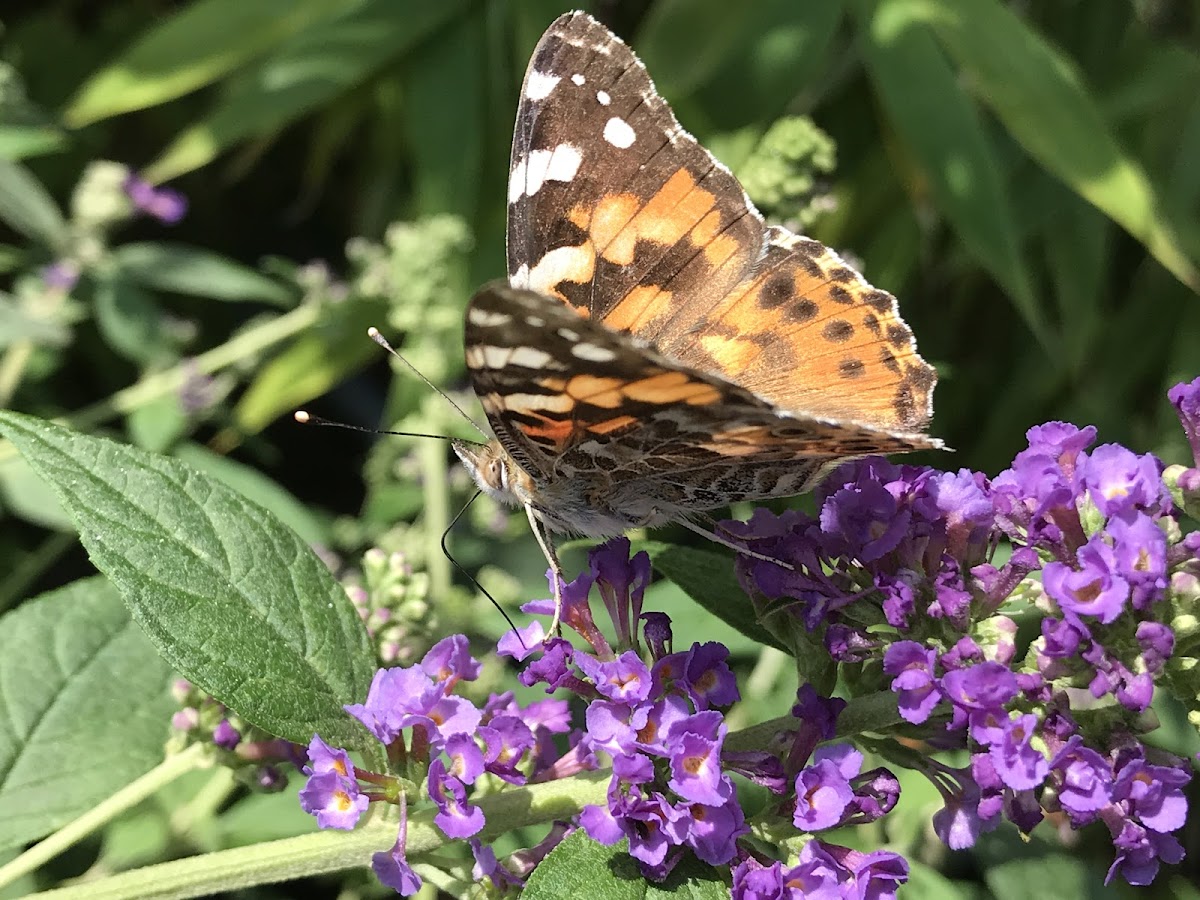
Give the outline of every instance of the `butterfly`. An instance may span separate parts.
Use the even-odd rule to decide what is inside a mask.
[[[486,443],[453,442],[457,454],[483,492],[508,505],[522,507],[555,575],[556,614],[560,606],[561,571],[551,534],[558,532],[602,538],[675,521],[743,553],[757,555],[700,524],[705,512],[737,502],[800,495],[846,458],[942,447],[926,433],[937,372],[921,358],[891,294],[875,288],[824,244],[766,223],[733,175],[680,126],[633,51],[598,21],[578,11],[552,22],[530,59],[517,108],[508,187],[507,243],[508,279],[485,285],[468,304],[464,340],[469,377],[496,438]]]

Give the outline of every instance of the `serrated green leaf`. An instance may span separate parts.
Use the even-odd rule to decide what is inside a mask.
[[[646,895],[646,880],[641,874],[635,861],[628,854],[626,841],[609,847],[592,840],[581,828],[562,840],[531,873],[521,894],[522,900],[558,900],[569,897],[586,897],[590,900],[643,900]]]
[[[0,411],[0,428],[35,470],[52,484],[75,520],[92,561],[119,588],[132,615],[166,659],[195,684],[264,729],[293,741],[306,742],[315,730],[337,745],[364,745],[366,732],[345,714],[341,706],[364,699],[375,665],[367,633],[343,589],[295,532],[227,486],[181,462],[104,439],[87,436],[24,415]]]
[[[233,80],[210,114],[181,133],[145,171],[153,181],[165,181],[205,165],[221,153],[245,140],[275,133],[297,119],[343,95],[404,54],[460,12],[464,0],[436,3],[425,0],[374,0],[359,4],[345,14],[299,35]]]
[[[674,868],[664,881],[655,884],[642,876],[637,864],[628,853],[628,843],[624,840],[610,847],[592,840],[581,828],[562,841],[534,870],[521,894],[522,900],[548,900],[569,897],[586,897],[590,900],[728,900],[729,888],[717,870],[689,855]]]
[[[0,850],[31,842],[74,819],[160,762],[174,704],[169,692],[172,671],[128,615],[115,588],[102,577],[84,579],[26,602],[0,619]]]
[[[1017,232],[999,166],[974,107],[965,94],[956,73],[948,63],[928,26],[905,16],[911,0],[857,0],[851,5],[860,23],[862,53],[875,91],[888,115],[889,121],[912,153],[925,176],[939,206],[967,250],[975,256],[1008,293],[1031,331],[1046,344],[1051,336],[1018,245]]]
[[[186,245],[160,242],[141,242],[123,245],[112,252],[112,259],[120,276],[143,287],[218,300],[263,302],[285,307],[294,305],[295,298],[287,287],[241,264],[213,252]]]
[[[1021,146],[1043,166],[1142,242],[1159,262],[1193,291],[1200,291],[1200,273],[1181,247],[1172,225],[1161,213],[1163,203],[1143,170],[1119,144],[1073,62],[1049,44],[1007,6],[997,0],[908,0],[906,14],[929,23],[946,49],[973,83],[978,97],[990,107]]]
[[[217,454],[197,444],[187,443],[177,448],[174,454],[177,458],[223,482],[250,500],[268,510],[294,530],[308,545],[328,541],[328,530],[308,508],[280,485],[258,470]]]
[[[57,205],[39,181],[31,175],[27,169],[19,164],[5,159],[0,159],[0,219],[22,235],[45,245],[53,251],[60,251],[65,247],[68,237],[68,227]]]
[[[632,545],[633,553],[644,549],[651,558],[654,569],[678,586],[696,602],[728,625],[760,644],[765,644],[787,652],[786,648],[757,622],[751,601],[740,584],[734,570],[735,561],[729,556],[710,551],[652,541],[635,541]]]
[[[237,0],[202,0],[185,6],[148,31],[114,61],[87,80],[62,116],[70,127],[77,128],[114,115],[151,106],[182,95],[217,80],[304,29],[320,25],[321,21],[354,4],[354,0],[258,0],[250,4]]]

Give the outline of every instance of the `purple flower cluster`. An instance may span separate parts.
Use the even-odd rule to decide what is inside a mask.
[[[818,491],[819,515],[758,511],[749,523],[723,523],[762,555],[792,564],[792,571],[753,557],[738,559],[739,576],[766,613],[785,609],[794,613],[840,663],[878,659],[898,699],[898,713],[910,725],[942,724],[941,733],[911,732],[942,746],[971,750],[969,767],[952,770],[927,756],[910,763],[937,783],[946,803],[934,826],[950,847],[970,847],[980,831],[995,827],[1002,815],[1028,833],[1048,811],[1064,810],[1074,828],[1100,819],[1109,827],[1118,855],[1109,874],[1142,885],[1154,877],[1160,860],[1179,861],[1183,849],[1170,833],[1184,824],[1183,785],[1190,776],[1182,759],[1142,747],[1132,735],[1175,651],[1171,585],[1194,584],[1200,567],[1197,536],[1182,538],[1160,460],[1110,443],[1093,448],[1096,430],[1051,422],[1028,431],[1029,446],[994,480],[964,469],[954,474],[867,458],[840,468]],[[1171,396],[1199,459],[1200,383],[1173,388]],[[1015,621],[1005,614],[1031,602],[1042,615],[1039,639],[1019,658]],[[1130,778],[1156,808],[1131,802]]]
[[[519,707],[510,693],[492,694],[482,708],[452,691],[461,683],[477,679],[481,664],[471,656],[465,635],[454,635],[437,643],[416,666],[378,670],[365,702],[345,707],[387,750],[392,774],[357,771],[345,750],[330,747],[316,735],[308,749],[307,784],[300,794],[301,807],[326,828],[352,828],[372,800],[396,803],[401,807],[401,826],[395,846],[374,856],[373,867],[381,881],[406,896],[416,892],[422,881],[406,860],[407,804],[419,781],[437,810],[433,822],[451,839],[473,839],[486,825],[483,811],[471,802],[468,791],[485,774],[516,786],[538,776],[555,757],[552,737],[568,730],[567,702],[549,699]],[[470,841],[478,869],[496,885],[518,883],[518,878],[498,863],[488,847],[477,840]]]
[[[741,698],[725,645],[709,641],[675,652],[669,618],[641,610],[651,562],[621,538],[590,552],[588,569],[562,588],[562,622],[579,640],[546,634],[540,620],[502,637],[496,652],[524,665],[519,681],[559,695],[522,706],[507,692],[478,705],[455,690],[481,673],[461,634],[441,641],[416,665],[377,672],[366,702],[345,707],[387,748],[387,773],[357,770],[346,752],[313,737],[301,803],[326,828],[351,828],[374,800],[400,806],[398,841],[372,861],[380,881],[409,896],[422,886],[406,855],[409,806],[422,803],[446,837],[467,842],[475,859],[473,877],[507,892],[576,827],[603,845],[623,841],[647,878],[662,881],[689,854],[729,872],[734,900],[807,897],[890,899],[909,876],[905,858],[890,851],[861,852],[826,841],[823,831],[878,821],[897,805],[901,784],[889,768],[864,769],[863,749],[927,776],[943,798],[933,829],[950,848],[965,848],[1006,819],[1028,834],[1050,813],[1075,829],[1102,822],[1116,851],[1108,877],[1148,885],[1163,863],[1180,862],[1189,770],[1183,760],[1139,741],[1156,684],[1195,676],[1179,663],[1177,642],[1195,640],[1180,600],[1200,595],[1200,537],[1180,534],[1176,495],[1187,496],[1191,468],[1165,477],[1160,461],[1111,444],[1094,447],[1095,430],[1051,423],[1029,430],[1029,446],[994,480],[964,469],[951,474],[869,458],[840,468],[818,491],[819,514],[757,512],[748,523],[724,523],[726,531],[752,545],[756,555],[738,559],[739,577],[780,641],[808,642],[802,663],[818,684],[842,680],[866,701],[855,718],[864,734],[835,737],[845,702],[803,684],[790,716],[763,730],[762,747],[731,738],[724,711]],[[537,845],[500,862],[484,839],[507,824],[489,822],[480,797],[611,767],[605,802],[584,806]],[[1172,390],[1171,398],[1200,457],[1199,380]],[[592,591],[598,594],[615,640],[593,618]],[[549,616],[554,602],[539,599],[524,610]],[[747,783],[755,784],[756,809],[744,809]],[[875,699],[891,690],[897,703],[883,711]]]

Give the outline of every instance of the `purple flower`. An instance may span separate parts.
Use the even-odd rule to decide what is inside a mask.
[[[776,859],[770,866],[764,866],[751,856],[736,865],[732,872],[732,887],[731,900],[788,900],[792,894],[791,890],[785,887],[783,879],[783,864]]]
[[[177,224],[187,212],[187,199],[179,192],[169,188],[157,188],[149,182],[131,172],[125,179],[123,189],[137,210],[159,220],[164,224]]]
[[[516,661],[521,662],[531,655],[542,650],[542,646],[546,636],[542,623],[534,618],[524,629],[510,629],[497,641],[497,655],[510,657]]]
[[[477,883],[486,877],[498,891],[503,892],[510,886],[517,887],[523,886],[524,882],[513,874],[504,866],[499,863],[491,846],[483,844],[475,838],[470,838],[468,842],[475,861],[472,871],[472,876]]]
[[[365,704],[349,704],[343,709],[361,722],[379,740],[385,745],[393,742],[404,728],[415,724],[430,725],[428,713],[443,695],[444,685],[435,685],[423,671],[416,667],[408,668],[396,667],[378,670],[373,679]]]
[[[1046,592],[1064,611],[1080,616],[1092,616],[1109,625],[1120,616],[1129,597],[1129,585],[1120,575],[1116,556],[1112,548],[1097,533],[1077,552],[1078,570],[1058,561],[1049,563],[1043,569],[1043,580]]]
[[[589,552],[589,563],[592,576],[615,628],[619,646],[634,646],[636,635],[634,628],[641,615],[644,588],[650,583],[651,566],[648,554],[644,550],[629,558],[630,544],[627,538],[619,537]]]
[[[857,898],[853,875],[830,852],[830,846],[819,840],[814,839],[805,844],[799,853],[798,864],[784,873],[784,884],[794,892],[791,896],[821,898]]]
[[[1110,883],[1117,874],[1121,874],[1130,885],[1147,885],[1152,883],[1158,872],[1161,860],[1171,864],[1179,863],[1185,856],[1183,847],[1173,835],[1155,832],[1128,820],[1122,822],[1120,830],[1114,837],[1114,846],[1117,850],[1117,855],[1106,876],[1105,884]]]
[[[546,693],[551,693],[557,689],[570,686],[577,680],[570,670],[570,664],[573,659],[573,649],[570,643],[562,638],[553,638],[541,646],[543,651],[542,657],[529,665],[518,675],[518,680],[528,688],[540,682],[546,682]]]
[[[406,860],[407,820],[406,795],[400,794],[400,823],[397,841],[390,851],[375,852],[372,858],[372,868],[376,876],[382,884],[396,891],[403,896],[412,896],[420,890],[423,882]]]
[[[997,773],[1006,785],[1014,790],[1028,790],[1041,785],[1049,771],[1049,763],[1040,751],[1032,746],[1032,739],[1037,736],[1038,718],[1033,714],[1026,714],[1005,722],[1003,737],[991,744],[989,752]]]
[[[592,747],[615,756],[634,753],[639,734],[646,724],[650,712],[647,707],[641,706],[634,708],[620,702],[599,700],[590,703],[585,713],[587,739]]]
[[[1110,516],[1136,509],[1152,510],[1162,508],[1167,499],[1161,477],[1161,463],[1151,454],[1138,455],[1118,444],[1105,444],[1096,448],[1082,460],[1079,471],[1080,482],[1103,515]]]
[[[736,840],[751,830],[745,823],[743,812],[736,799],[731,798],[729,802],[718,805],[694,803],[681,809],[674,820],[666,826],[677,834],[683,833],[686,845],[692,848],[698,858],[713,865],[722,865],[729,862],[737,853]]]
[[[436,643],[421,660],[420,668],[436,682],[448,682],[447,691],[459,680],[472,681],[478,678],[481,668],[480,663],[471,657],[467,637],[462,634],[454,634]]]
[[[353,764],[348,754],[344,749],[331,747],[322,740],[318,735],[314,735],[307,749],[307,755],[308,765],[305,770],[307,774],[323,774],[332,772],[344,778],[354,781],[356,777]]]
[[[636,653],[630,649],[615,660],[602,662],[584,653],[574,653],[574,660],[584,675],[591,679],[600,695],[614,701],[635,704],[647,699],[650,695],[652,684],[651,672]]]
[[[241,733],[231,724],[227,718],[222,718],[214,730],[213,735],[213,743],[217,746],[227,750],[234,750],[241,741],[242,737]]]
[[[1153,765],[1140,758],[1134,758],[1121,767],[1114,780],[1112,793],[1114,801],[1122,804],[1147,828],[1160,834],[1180,829],[1186,823],[1187,801],[1181,789],[1190,781],[1191,774],[1179,768]]]
[[[911,518],[911,511],[900,507],[895,497],[880,482],[861,479],[853,485],[842,488],[823,502],[820,517],[821,530],[829,535],[839,537],[844,542],[845,552],[865,562],[877,560],[897,547],[906,535]]]
[[[1111,765],[1098,752],[1083,745],[1083,738],[1073,734],[1052,761],[1051,766],[1061,783],[1058,788],[1058,801],[1077,828],[1095,819],[1096,815],[1111,801],[1112,781]]]
[[[857,886],[857,897],[861,900],[894,900],[898,888],[907,882],[909,873],[909,866],[903,857],[891,851],[881,850],[865,854],[850,850],[843,861],[852,870]]]
[[[484,756],[472,735],[460,733],[449,737],[443,749],[450,760],[449,772],[465,784],[472,785],[484,770]]]
[[[673,638],[670,618],[664,613],[651,611],[640,615],[643,622],[643,636],[651,652],[652,659],[656,661],[664,657],[671,652]]]
[[[1177,384],[1168,391],[1168,400],[1176,410],[1188,441],[1191,447],[1195,465],[1200,468],[1200,376],[1192,381]]]
[[[465,786],[458,778],[448,773],[444,764],[440,759],[433,759],[428,770],[428,794],[440,810],[434,817],[434,822],[449,838],[465,838],[473,836],[483,828],[485,821],[482,809],[467,803]]]
[[[535,746],[535,737],[527,723],[517,716],[506,715],[494,717],[487,725],[480,728],[479,733],[485,742],[487,750],[484,764],[487,771],[513,784],[524,784],[526,779],[516,767],[527,752]]]
[[[307,813],[315,816],[319,827],[346,830],[352,829],[368,806],[369,798],[360,791],[356,782],[333,771],[311,775],[299,793],[300,807]]]
[[[722,773],[720,756],[726,730],[721,714],[713,711],[704,711],[680,720],[672,725],[667,736],[671,777],[668,786],[686,801],[710,805],[724,804],[732,796],[732,784]]]
[[[715,706],[728,706],[740,698],[735,678],[726,661],[729,653],[728,648],[718,642],[708,642],[702,645],[695,642],[688,651],[667,656],[656,662],[654,670],[655,682],[664,688],[672,683],[689,697],[697,710],[705,710]]]
[[[898,695],[898,710],[902,718],[915,725],[926,722],[942,696],[938,680],[934,674],[937,660],[937,652],[913,641],[900,641],[890,645],[884,654],[883,668],[886,673],[893,676],[890,689]]]
[[[835,760],[827,758],[816,761],[797,776],[795,787],[797,800],[792,822],[797,828],[806,831],[815,831],[834,827],[841,822],[846,811],[854,799],[854,792],[850,785],[849,780]]]
[[[1105,528],[1113,541],[1113,553],[1118,574],[1133,587],[1133,607],[1141,611],[1161,598],[1167,585],[1167,542],[1165,533],[1151,517],[1144,512],[1132,511],[1113,518]]]

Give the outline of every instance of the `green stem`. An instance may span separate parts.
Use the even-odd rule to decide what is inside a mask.
[[[181,898],[200,896],[368,866],[372,853],[388,849],[395,843],[397,826],[393,815],[376,815],[351,832],[326,831],[177,860],[120,874],[101,880],[51,891],[36,896],[75,900],[131,900],[148,896]],[[489,823],[477,836],[486,843],[515,828],[569,818],[579,813],[585,805],[604,803],[611,772],[588,772],[571,778],[510,790],[479,802]],[[447,839],[432,823],[437,810],[430,808],[409,816],[406,853],[410,861],[447,843]]]
[[[450,564],[441,550],[441,538],[449,524],[449,494],[447,476],[446,449],[442,441],[429,440],[422,443],[419,450],[423,473],[424,511],[424,533],[426,542],[425,559],[426,569],[430,578],[430,596],[437,602],[442,602],[448,596],[451,585]]]
[[[195,374],[212,374],[245,360],[312,327],[317,320],[321,310],[315,305],[305,305],[235,336],[223,344],[166,370],[148,375],[136,383],[113,394],[104,400],[54,421],[80,431],[88,431],[120,415],[128,413],[144,405],[176,392]],[[6,441],[0,443],[0,464],[16,455],[15,448]]]
[[[61,829],[0,868],[0,888],[33,871],[84,838],[93,833],[182,775],[206,765],[208,746],[196,744],[184,751],[171,757]]]

